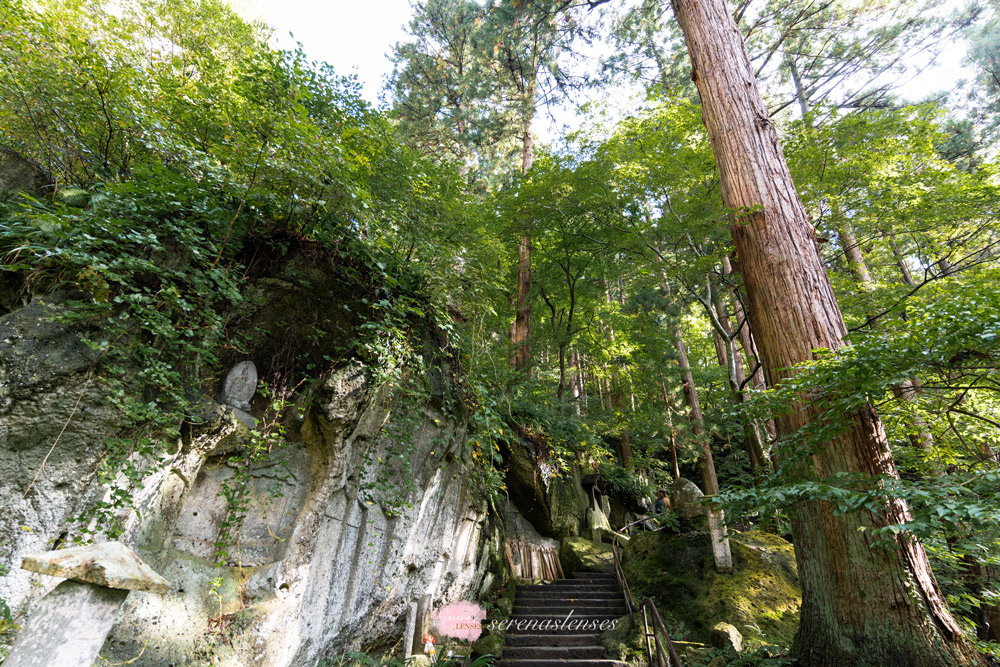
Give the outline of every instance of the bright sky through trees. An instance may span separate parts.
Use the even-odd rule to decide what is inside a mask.
[[[385,78],[393,68],[387,56],[393,44],[406,37],[405,28],[412,15],[410,0],[369,0],[365,3],[342,0],[233,0],[233,5],[253,16],[259,16],[275,29],[277,45],[288,48],[300,41],[309,57],[331,63],[340,74],[356,73],[363,85],[365,97],[374,102],[378,100]],[[936,66],[903,85],[899,91],[908,97],[921,98],[931,92],[951,89],[959,77],[972,77],[968,69],[962,67],[965,51],[964,44],[955,43],[954,48],[940,55]]]
[[[274,28],[278,45],[287,48],[293,46],[296,41],[301,42],[310,57],[330,63],[343,75],[355,70],[364,86],[364,95],[368,100],[377,101],[385,76],[391,72],[392,67],[386,55],[393,44],[405,37],[404,27],[410,21],[411,11],[409,0],[370,0],[359,2],[352,0],[248,0],[250,15],[259,15]],[[240,0],[233,3],[239,7]]]

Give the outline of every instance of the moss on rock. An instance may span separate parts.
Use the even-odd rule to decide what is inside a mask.
[[[568,537],[562,540],[559,554],[560,562],[565,574],[569,575],[579,571],[611,571],[614,567],[614,561],[610,545],[594,542],[581,537]]]
[[[475,658],[486,655],[491,655],[497,657],[501,655],[504,639],[503,622],[509,618],[512,612],[516,595],[516,586],[507,586],[501,590],[493,601],[485,623],[483,634],[471,645],[471,656]]]
[[[608,656],[613,660],[624,662],[630,667],[648,667],[649,663],[643,634],[633,621],[629,615],[625,615],[616,621],[614,627],[605,631],[600,638],[600,642],[608,651]]]
[[[500,656],[503,648],[504,636],[501,634],[487,634],[475,641],[472,645],[472,656],[477,657],[489,655],[496,657]]]
[[[712,626],[721,622],[733,624],[751,644],[790,644],[798,625],[801,593],[792,545],[779,537],[757,531],[731,534],[730,540],[734,561],[734,574],[715,573],[708,532],[673,534],[661,532],[639,534],[630,541],[624,552],[624,569],[634,594],[655,598],[658,607],[684,623],[697,641],[708,641]]]
[[[551,518],[552,536],[562,538],[580,535],[581,528],[584,523],[588,504],[588,497],[581,484],[582,474],[579,465],[574,464],[560,476],[550,480],[546,494]]]

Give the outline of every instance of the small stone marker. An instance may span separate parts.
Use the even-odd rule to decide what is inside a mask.
[[[712,544],[714,562],[716,571],[722,573],[732,573],[734,569],[732,556],[726,528],[724,514],[721,509],[716,510],[710,507],[707,513]]]
[[[229,371],[224,382],[222,392],[222,402],[233,407],[246,412],[251,409],[250,400],[256,392],[258,378],[257,369],[252,361],[247,360],[237,364]]]
[[[126,546],[116,541],[26,556],[22,561],[22,569],[67,578],[37,603],[4,663],[4,667],[90,667],[95,661],[117,617],[119,609],[131,590],[164,593],[170,588],[168,582],[143,562]]]

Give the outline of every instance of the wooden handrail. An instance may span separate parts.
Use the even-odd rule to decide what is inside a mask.
[[[635,623],[635,612],[641,610],[648,657],[652,666],[653,654],[650,638],[655,642],[657,661],[660,667],[682,667],[681,662],[660,615],[652,599],[647,599],[640,604],[637,603],[630,589],[622,567],[620,555],[619,535],[634,526],[649,520],[648,518],[635,521],[624,526],[616,533],[611,545],[615,567],[615,575],[624,594],[631,620]],[[666,643],[666,651],[663,650]]]

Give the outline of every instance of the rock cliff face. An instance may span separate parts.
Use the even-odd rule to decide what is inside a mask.
[[[202,422],[186,430],[181,442],[168,444],[169,455],[135,492],[137,511],[129,515],[123,540],[172,584],[168,595],[132,592],[101,654],[113,663],[137,658],[132,665],[316,665],[318,660],[352,649],[402,651],[401,641],[408,618],[428,594],[438,604],[479,595],[491,586],[503,548],[499,527],[488,522],[476,493],[469,486],[460,455],[465,427],[460,418],[445,416],[434,376],[426,404],[410,407],[413,426],[405,442],[391,440],[381,429],[389,414],[382,392],[363,363],[348,359],[300,391],[298,417],[290,418],[279,452],[253,472],[242,530],[223,565],[216,566],[216,543],[230,508],[223,489],[235,472],[229,458],[256,437],[230,406],[206,400]],[[106,492],[94,480],[106,438],[118,434],[122,423],[93,376],[94,351],[81,342],[82,333],[52,319],[66,300],[58,296],[37,299],[0,317],[0,560],[12,571],[0,580],[0,596],[15,610],[30,614],[32,602],[58,581],[17,569],[23,554],[48,550],[73,529],[70,519]],[[363,490],[389,458],[398,462],[399,495],[390,507]],[[276,290],[273,283],[248,289]]]

